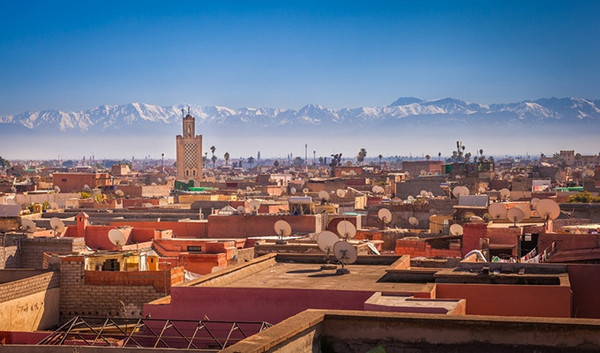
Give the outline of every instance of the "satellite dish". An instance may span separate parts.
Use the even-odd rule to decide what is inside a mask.
[[[108,234],[109,241],[114,245],[120,248],[124,245],[126,244],[126,237],[122,231],[118,229],[111,229]]]
[[[558,204],[554,201],[549,199],[542,199],[537,205],[536,209],[538,213],[546,220],[551,219],[556,219],[560,214],[560,208]]]
[[[143,202],[142,207],[147,208],[152,208],[153,206],[153,204],[151,203],[144,203]]]
[[[530,202],[532,207],[535,209],[537,209],[537,206],[538,204],[541,200],[538,198],[532,198]]]
[[[115,193],[115,195],[119,197],[123,197],[124,196],[124,192],[121,190],[116,190]]]
[[[55,193],[60,193],[61,190],[59,186],[54,186],[54,189]]]
[[[275,232],[280,238],[291,235],[292,229],[289,223],[284,220],[279,220],[275,222],[274,227]]]
[[[304,194],[308,193],[310,190],[307,188],[303,188],[303,190],[302,190]]]
[[[378,211],[378,217],[384,224],[388,224],[391,222],[392,218],[392,214],[390,210],[385,208],[383,208]]]
[[[316,239],[319,249],[328,254],[333,251],[333,247],[335,243],[339,241],[339,237],[334,233],[330,231],[323,231],[318,234]]]
[[[333,248],[333,252],[335,256],[340,262],[342,265],[342,269],[336,272],[340,274],[345,274],[350,272],[344,268],[344,264],[350,264],[354,263],[357,259],[357,251],[355,247],[351,244],[345,241],[339,241],[334,244]]]
[[[239,194],[243,194],[244,191],[241,189],[237,189],[236,193]]]
[[[353,176],[356,175],[356,171],[355,170],[351,170],[350,169],[349,174]]]
[[[294,195],[298,192],[297,191],[295,187],[291,187],[290,189],[290,193],[293,195]]]
[[[241,205],[236,208],[238,209],[236,209],[239,214],[245,214],[245,207]]]
[[[344,237],[345,239],[352,238],[356,235],[356,228],[352,222],[346,220],[342,220],[344,221],[339,222],[336,228],[337,228],[338,234]]]
[[[409,224],[413,226],[417,226],[419,224],[419,220],[416,217],[412,216],[410,217],[409,218]]]
[[[595,174],[594,170],[590,169],[585,169],[584,171],[584,175],[589,178],[593,178],[595,175]]]
[[[427,175],[427,171],[425,170],[421,170],[420,173],[421,176],[423,176]]]
[[[507,218],[511,221],[513,221],[515,227],[517,222],[521,222],[525,218],[525,214],[520,208],[516,207],[512,208],[507,211]]]
[[[253,188],[249,186],[247,186],[246,189],[246,191],[251,192],[253,191]]]
[[[65,226],[63,222],[63,221],[56,217],[52,217],[50,220],[50,225],[54,232],[54,236],[55,236],[59,233],[61,233],[65,230]]]
[[[531,217],[531,210],[529,206],[529,204],[524,204],[520,203],[522,204],[516,204],[515,206],[523,211],[525,217],[524,218],[526,219]]]
[[[428,199],[429,198],[433,198],[434,196],[433,192],[429,191],[427,194]]]
[[[341,198],[345,197],[346,195],[346,191],[342,189],[337,189],[336,191],[336,195]]]
[[[321,200],[325,202],[329,200],[329,193],[327,191],[323,190],[321,190],[320,192],[319,190],[318,196]]]
[[[486,189],[484,187],[480,187],[478,190],[479,194],[481,194],[485,193]]]
[[[503,204],[501,203],[494,203],[489,206],[488,211],[488,212],[493,219],[506,219],[507,215],[507,210]]]
[[[457,198],[461,197],[459,196],[464,196],[469,195],[470,192],[468,188],[464,186],[458,186],[453,189],[452,194]]]
[[[408,201],[414,201],[414,197],[411,195],[410,194],[407,198]]]
[[[449,229],[449,230],[451,234],[456,236],[464,234],[463,233],[463,228],[461,225],[457,224],[452,224]]]
[[[59,205],[55,202],[51,202],[50,204],[50,208],[53,210],[57,210],[59,209]]]
[[[378,185],[376,185],[372,187],[372,191],[377,194],[381,194],[385,192],[385,189],[382,187]]]
[[[500,195],[503,200],[505,200],[509,198],[510,196],[510,190],[506,188],[504,188],[500,190]]]
[[[420,192],[420,196],[424,198],[427,197],[428,193],[426,190],[421,190]]]
[[[22,227],[25,232],[30,233],[34,233],[37,229],[36,225],[35,224],[32,220],[27,218],[23,218],[21,222]]]
[[[248,201],[248,206],[253,212],[257,212],[260,207],[260,202],[256,200],[252,200]]]

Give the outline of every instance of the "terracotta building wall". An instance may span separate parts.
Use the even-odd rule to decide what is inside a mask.
[[[208,237],[213,238],[233,238],[259,236],[275,236],[274,225],[277,220],[284,220],[288,222],[292,229],[292,234],[297,233],[317,233],[321,231],[321,215],[242,215],[226,216],[210,215],[208,222]]]

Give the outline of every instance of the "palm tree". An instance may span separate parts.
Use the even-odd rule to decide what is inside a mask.
[[[251,169],[254,162],[254,157],[250,156],[247,161],[250,165]]]
[[[211,158],[213,166],[214,169],[215,165],[215,164],[217,160],[217,158],[213,153],[213,156]]]
[[[228,160],[230,159],[230,155],[229,152],[227,152],[224,154],[224,158],[226,162],[226,167],[228,164]]]
[[[213,155],[214,155],[215,151],[216,151],[216,147],[214,145],[210,147],[210,149]]]
[[[378,155],[379,163],[380,165],[383,157],[382,154],[380,154]]]

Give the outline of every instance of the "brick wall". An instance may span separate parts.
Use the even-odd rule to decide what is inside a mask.
[[[60,290],[60,321],[64,322],[77,315],[95,316],[132,317],[137,318],[141,317],[144,304],[169,294],[171,283],[179,283],[183,281],[183,269],[177,268],[149,273],[151,271],[117,272],[84,271],[84,257],[74,257],[63,258],[61,263]]]
[[[17,257],[17,267],[40,269],[44,268],[43,264],[44,260],[43,253],[67,254],[71,254],[74,252],[85,250],[85,243],[83,238],[24,238],[20,240],[20,253]]]
[[[429,257],[452,258],[461,257],[461,252],[459,248],[451,249],[443,249],[433,248],[428,244],[424,241],[415,239],[397,239],[396,242],[395,254],[400,255],[409,255],[412,257]]]
[[[59,286],[59,277],[58,273],[52,272],[41,274],[26,278],[1,284],[0,285],[0,303],[15,299],[49,289],[56,288]]]
[[[18,245],[18,238],[6,236],[2,236],[0,239],[0,269],[13,268],[17,268]]]

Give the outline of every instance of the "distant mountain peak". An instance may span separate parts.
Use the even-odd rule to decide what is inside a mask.
[[[389,105],[389,107],[398,106],[402,106],[416,103],[420,103],[424,101],[420,99],[415,97],[401,97],[399,98]]]

